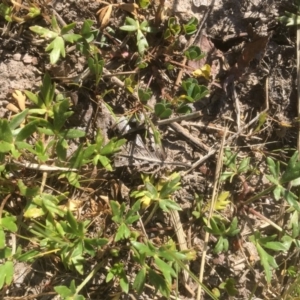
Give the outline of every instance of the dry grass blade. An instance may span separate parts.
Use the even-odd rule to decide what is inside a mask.
[[[177,210],[170,210],[170,213],[172,225],[175,231],[179,245],[180,252],[181,251],[188,250],[188,248],[185,236],[179,214]],[[189,266],[190,265],[186,264],[186,269],[183,270],[183,274],[184,284],[187,290],[194,296],[194,292],[189,288],[188,283],[189,278],[189,274],[188,269],[189,271]]]
[[[212,200],[210,204],[210,208],[208,217],[207,224],[210,224],[210,220],[212,216],[216,201],[218,196],[218,192],[220,179],[221,170],[223,165],[223,156],[224,148],[226,140],[227,132],[227,128],[225,128],[225,130],[220,148],[219,153],[216,169],[214,181],[214,184],[212,196]],[[201,265],[199,275],[199,280],[202,284],[203,278],[205,263],[206,256],[209,238],[209,234],[207,231],[205,235],[204,245],[204,249],[202,254]],[[202,287],[203,286],[199,285],[197,295],[197,300],[200,300],[201,296]]]
[[[99,17],[100,29],[104,29],[108,24],[111,16],[112,10],[113,5],[109,5],[104,7],[97,12],[98,15],[99,13]]]
[[[297,112],[298,116],[298,120],[300,117],[300,79],[300,25],[297,25],[297,88],[298,106],[298,110]],[[300,129],[298,129],[297,144],[297,148],[299,155],[299,159],[300,157]]]

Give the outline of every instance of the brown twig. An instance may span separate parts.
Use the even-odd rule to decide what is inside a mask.
[[[210,148],[203,143],[198,139],[196,138],[192,135],[189,132],[176,122],[174,122],[168,125],[178,133],[184,137],[189,141],[193,143],[193,145],[194,145],[202,150],[209,151]]]

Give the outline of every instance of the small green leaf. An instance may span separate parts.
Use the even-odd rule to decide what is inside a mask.
[[[162,260],[160,258],[156,257],[155,258],[155,263],[160,271],[164,274],[164,276],[170,284],[172,281],[172,277],[176,278],[177,277],[176,273],[172,267]]]
[[[37,257],[40,253],[40,251],[32,250],[30,250],[17,256],[18,261],[25,262],[30,262],[34,259],[36,259],[36,255]]]
[[[144,9],[148,7],[150,3],[150,0],[139,0],[139,3],[140,7]]]
[[[54,290],[61,296],[65,298],[68,297],[69,297],[73,295],[72,291],[67,287],[65,286],[56,286],[55,288],[54,286]]]
[[[286,251],[288,250],[285,245],[280,242],[272,241],[274,242],[267,242],[263,244],[263,247],[276,251]]]
[[[3,284],[10,285],[13,279],[14,269],[13,262],[11,261],[6,261],[5,263],[0,265],[0,290],[5,285]]]
[[[157,199],[158,195],[157,189],[149,182],[145,182],[145,186],[147,190],[148,190],[151,195],[152,200],[153,199]]]
[[[1,119],[0,122],[0,141],[8,143],[12,143],[13,141],[13,135],[11,129],[7,120],[5,119]]]
[[[141,294],[143,292],[146,279],[146,272],[145,268],[142,268],[138,273],[133,283],[133,288],[138,292],[136,293]]]
[[[287,26],[291,26],[298,25],[300,24],[300,16],[297,15],[286,11],[285,14],[285,16],[282,16],[278,18],[279,21]]]
[[[169,107],[168,109],[165,103],[156,103],[154,108],[155,114],[158,117],[162,119],[165,119],[172,115],[172,111]]]
[[[69,129],[65,130],[62,130],[59,135],[64,138],[67,139],[72,139],[84,137],[87,134],[83,131],[78,129]]]
[[[75,22],[68,24],[62,27],[61,31],[61,35],[63,35],[70,31],[71,30],[75,28],[76,24]]]
[[[192,46],[188,48],[184,53],[185,56],[190,60],[199,60],[205,57],[206,55],[206,54],[202,52],[200,48],[197,46]]]
[[[26,109],[25,110],[20,113],[19,113],[13,117],[9,123],[9,128],[12,130],[16,129],[25,119],[29,111],[30,110]],[[1,132],[3,132],[1,126],[0,124]],[[0,139],[2,139],[1,136],[0,134]]]
[[[126,31],[130,31],[128,32],[132,31],[136,31],[137,30],[137,26],[135,25],[123,25],[125,26],[121,26],[120,29]]]
[[[16,232],[18,228],[17,229],[16,221],[16,217],[14,216],[8,216],[6,217],[2,217],[0,220],[0,227],[2,226],[3,228],[12,232]]]
[[[6,236],[4,230],[3,231],[0,225],[0,249],[3,249],[6,245]],[[0,258],[2,259],[1,255]]]
[[[47,39],[52,39],[58,36],[58,33],[42,27],[40,26],[33,26],[29,27],[30,30],[34,32]]]
[[[115,242],[116,242],[122,239],[128,239],[130,236],[130,231],[128,227],[127,228],[126,224],[122,223],[119,227],[115,237]]]
[[[37,126],[39,123],[38,119],[25,125],[17,135],[15,139],[16,142],[20,141],[24,141],[25,140],[33,134],[37,130]]]
[[[91,27],[93,24],[95,22],[89,19],[88,19],[86,20],[85,20],[83,24],[81,29],[81,33],[82,35],[86,35],[90,34],[91,30]]]
[[[175,210],[181,211],[182,210],[180,206],[172,200],[168,199],[161,199],[159,200],[159,204],[160,208],[164,211]]]
[[[60,57],[60,56],[65,57],[66,53],[65,52],[65,43],[63,38],[59,36],[58,36],[46,47],[45,51],[49,51],[52,50],[50,54],[50,63],[52,64],[56,64],[58,61]]]
[[[168,299],[169,299],[171,286],[167,284],[166,280],[160,275],[155,272],[154,270],[150,269],[149,270],[149,282],[154,286],[156,291],[159,290],[162,295]]]
[[[101,164],[107,171],[113,171],[113,169],[110,163],[110,160],[105,156],[101,155],[97,155],[96,157],[95,155],[95,159],[97,156],[97,159]],[[94,165],[96,165],[95,162]]]
[[[120,281],[120,285],[122,289],[123,292],[127,294],[128,294],[129,290],[129,283],[127,277],[124,272],[123,270],[124,275],[123,273],[122,275],[124,276],[121,276]]]
[[[70,210],[67,210],[66,217],[67,221],[68,221],[70,226],[74,232],[79,233],[78,230],[78,223],[74,216]]]
[[[64,34],[62,37],[64,40],[70,43],[73,43],[77,41],[82,38],[82,36],[78,34],[68,33],[70,34]]]

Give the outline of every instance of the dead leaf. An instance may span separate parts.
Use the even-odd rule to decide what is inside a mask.
[[[211,69],[210,65],[206,64],[203,67],[192,72],[192,75],[195,77],[201,77],[201,76],[205,78],[207,80],[211,79],[210,78],[211,73]]]
[[[135,3],[122,3],[118,5],[118,8],[122,8],[121,9],[126,11],[136,16],[138,15],[137,9],[140,7]]]
[[[237,61],[237,64],[231,69],[230,73],[233,75],[234,79],[238,79],[245,71],[245,70],[249,65],[251,61],[255,59],[260,60],[261,60],[264,55],[267,46],[270,38],[272,34],[270,34],[266,36],[259,36],[258,34],[254,34],[253,36],[253,40],[250,42],[246,43],[242,52]]]
[[[23,111],[25,110],[25,103],[26,97],[21,91],[17,90],[15,90],[15,91],[12,95],[14,99],[18,102],[18,105],[22,112]]]
[[[100,29],[101,29],[105,28],[108,24],[111,16],[112,10],[113,5],[109,5],[104,7],[98,11],[97,10],[97,14],[99,14]]]
[[[19,108],[14,105],[15,104],[9,103],[8,104],[6,107],[6,109],[7,109],[15,113],[19,113],[20,112]]]

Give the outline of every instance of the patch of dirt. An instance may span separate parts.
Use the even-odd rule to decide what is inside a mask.
[[[21,24],[14,23],[7,29],[7,22],[0,18],[1,33],[0,42],[0,118],[9,118],[13,112],[7,109],[8,102],[18,105],[12,95],[15,90],[37,91],[42,81],[43,74],[47,70],[56,82],[56,89],[70,99],[74,113],[67,124],[71,128],[80,128],[86,131],[88,138],[93,139],[96,131],[100,129],[107,140],[116,135],[127,138],[129,142],[125,152],[136,142],[137,132],[153,155],[164,152],[169,166],[138,159],[124,159],[117,162],[115,170],[110,173],[92,167],[83,171],[84,192],[69,187],[57,178],[53,187],[58,189],[65,186],[63,191],[73,192],[74,197],[80,199],[83,206],[79,219],[88,215],[95,216],[89,234],[97,236],[97,232],[105,231],[106,236],[114,233],[113,225],[102,220],[109,216],[107,198],[130,202],[130,193],[141,184],[140,173],[155,174],[157,178],[174,170],[182,172],[182,189],[176,193],[176,200],[183,209],[179,214],[189,247],[197,250],[196,259],[188,266],[198,277],[204,245],[205,233],[202,222],[192,217],[196,204],[195,195],[201,195],[206,206],[211,199],[217,155],[212,156],[189,172],[185,173],[194,163],[213,149],[218,150],[226,127],[229,131],[229,137],[241,132],[229,146],[243,157],[249,156],[254,167],[258,169],[266,168],[262,160],[276,149],[287,149],[285,154],[296,148],[297,129],[293,122],[297,117],[297,103],[295,41],[295,29],[285,27],[275,19],[291,8],[290,1],[274,0],[212,0],[196,1],[175,0],[164,3],[172,15],[176,15],[180,22],[186,22],[193,15],[199,20],[202,27],[194,42],[208,55],[199,62],[186,62],[190,68],[200,68],[207,64],[211,65],[211,78],[209,82],[199,77],[199,83],[206,83],[211,93],[203,99],[190,105],[193,112],[200,112],[197,119],[180,121],[181,131],[169,124],[159,125],[159,120],[147,113],[160,130],[163,150],[155,149],[145,123],[138,124],[145,111],[132,95],[110,74],[106,74],[96,88],[91,76],[72,84],[86,71],[87,63],[80,53],[68,46],[69,54],[55,66],[49,66],[49,56],[44,54],[45,45],[29,29],[32,21]],[[264,229],[266,224],[251,212],[236,212],[237,203],[231,205],[225,215],[230,220],[237,214],[241,231],[239,238],[231,238],[228,252],[217,254],[211,252],[216,242],[212,236],[209,242],[203,283],[211,290],[217,287],[229,277],[235,279],[236,295],[231,297],[222,289],[220,299],[247,299],[252,295],[253,299],[270,299],[275,295],[279,300],[283,288],[276,279],[276,285],[268,288],[256,249],[248,240],[252,227]],[[147,57],[147,68],[136,71],[135,40],[118,29],[129,14],[122,9],[114,9],[109,25],[116,34],[117,38],[107,30],[103,30],[97,42],[99,46],[104,39],[106,44],[100,51],[105,59],[105,69],[112,73],[133,72],[132,80],[136,80],[142,86],[151,88],[154,92],[154,105],[164,99],[174,99],[180,95],[175,83],[181,68],[177,63],[174,74],[165,68],[167,58],[180,64],[184,61],[182,53],[174,52],[159,34],[149,36],[150,53]],[[72,279],[81,282],[85,277],[64,269],[61,262],[54,255],[49,258],[32,264],[16,264],[15,282],[5,290],[5,297],[28,296],[32,294],[44,294],[40,299],[53,299],[53,286],[70,284]],[[80,29],[85,19],[91,19],[99,29],[96,12],[104,5],[101,1],[66,1],[52,1],[45,11],[48,18],[40,18],[34,24],[49,26],[47,22],[53,9],[58,17],[66,23],[76,22],[75,31]],[[115,282],[105,283],[106,270],[102,268],[84,290],[86,299],[113,299],[120,290]],[[177,239],[172,223],[164,213],[157,213],[146,227],[150,239],[162,244],[169,238]],[[278,220],[279,209],[271,209],[277,203],[263,199],[254,206],[256,210],[268,218]],[[232,193],[234,202],[245,200],[247,193],[240,183],[234,181],[224,187]],[[132,255],[124,250],[118,257],[109,261],[110,267],[116,262],[123,262],[126,266],[129,277],[137,272],[133,263],[127,264]],[[130,125],[128,132],[120,132],[105,102],[118,118],[132,114],[133,118],[125,123],[125,127]],[[180,290],[180,299],[196,299],[197,286],[188,283],[194,295],[189,294],[179,278]],[[248,184],[250,189],[258,193],[265,187],[264,178],[254,177]],[[160,299],[151,288],[147,288],[140,297],[130,290],[131,299]],[[266,121],[258,128],[258,121],[247,127],[247,123],[267,108]],[[69,151],[68,156],[75,152],[81,141],[76,141]],[[87,261],[87,270],[91,271],[96,261]],[[153,12],[158,3],[149,8],[149,15],[154,19]],[[190,77],[190,69],[185,70],[182,79]],[[121,75],[119,79],[124,86],[125,77]],[[182,37],[182,51],[187,41]],[[38,182],[41,178],[41,174],[35,174]],[[284,281],[283,275],[273,273]],[[130,299],[122,294],[119,299]],[[114,89],[112,93],[103,94],[110,89]],[[168,234],[164,228],[171,228]]]

